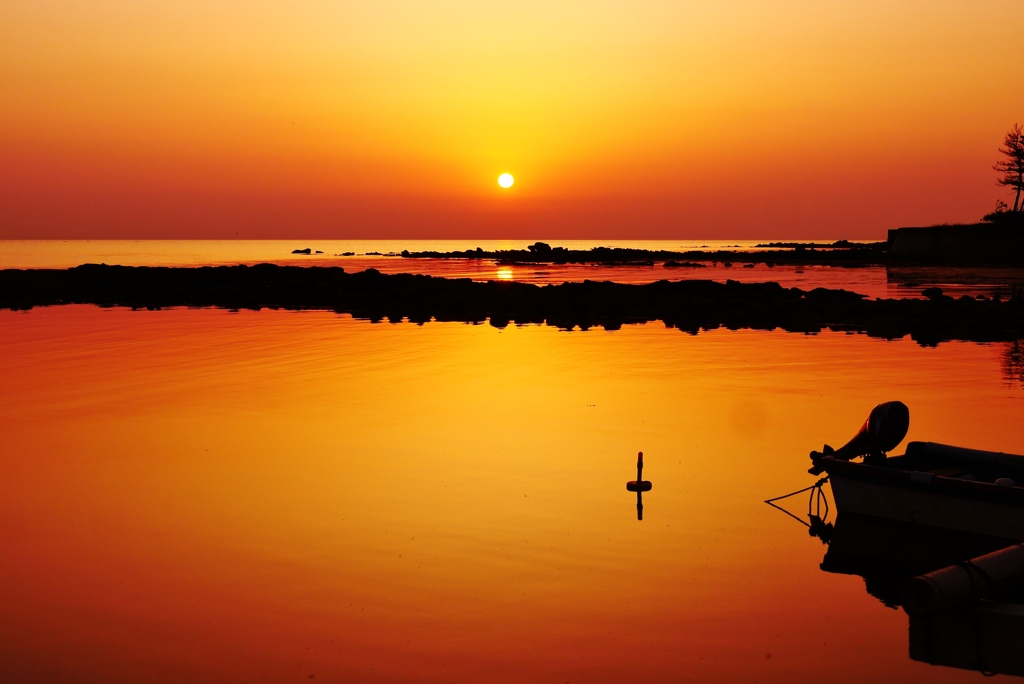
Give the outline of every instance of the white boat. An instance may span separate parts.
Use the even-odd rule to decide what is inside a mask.
[[[1016,486],[1017,481],[1024,483],[1024,457],[1001,453],[985,452],[923,442],[911,442],[903,456],[890,457],[878,464],[850,462],[825,455],[819,462],[827,473],[838,512],[1015,541],[1024,541],[1024,487]]]
[[[886,457],[884,452],[901,441],[909,425],[909,411],[900,402],[891,402],[877,407],[856,437],[838,451],[827,447],[821,452],[812,452],[812,473],[827,473],[838,512],[895,522],[977,535],[1010,541],[1024,541],[1024,485],[1024,457],[1007,453],[983,451],[927,442],[911,442],[902,456]],[[859,463],[851,459],[864,456]]]

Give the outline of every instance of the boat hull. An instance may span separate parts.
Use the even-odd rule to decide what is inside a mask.
[[[1005,488],[973,483],[968,487],[942,481],[950,478],[923,476],[915,478],[916,473],[905,473],[906,477],[894,476],[883,469],[857,464],[843,464],[842,467],[828,468],[833,495],[838,512],[903,523],[1015,541],[1024,541],[1024,491],[999,491]],[[993,491],[987,492],[980,487],[990,487]]]

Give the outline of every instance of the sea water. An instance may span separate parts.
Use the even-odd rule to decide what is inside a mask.
[[[854,335],[719,330],[694,336],[656,324],[570,333],[543,326],[374,324],[327,312],[187,310],[139,311],[69,306],[0,313],[0,467],[0,680],[15,682],[396,682],[957,681],[976,681],[980,675],[909,661],[907,616],[869,595],[861,578],[819,570],[826,547],[797,522],[762,501],[810,485],[808,451],[849,439],[875,403],[899,398],[912,409],[909,437],[1019,453],[1024,451],[1024,393],[1012,346],[945,342],[933,348]],[[639,450],[645,453],[644,478],[654,482],[638,521],[635,495],[626,491]],[[803,519],[807,502],[796,498],[782,503]]]

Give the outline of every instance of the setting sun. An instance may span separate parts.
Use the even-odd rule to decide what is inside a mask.
[[[501,187],[506,189],[511,187],[514,183],[514,179],[512,175],[508,173],[502,173],[498,178],[498,183]]]

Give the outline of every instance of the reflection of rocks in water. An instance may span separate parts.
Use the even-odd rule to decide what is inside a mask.
[[[1016,340],[1007,344],[1002,353],[1002,366],[1004,378],[1010,383],[1015,383],[1024,386],[1024,343],[1020,340]]]
[[[869,300],[864,295],[842,290],[786,288],[777,283],[722,283],[706,280],[660,281],[642,286],[590,281],[543,286],[511,282],[477,282],[407,274],[385,275],[373,269],[350,274],[337,267],[282,267],[271,265],[190,268],[122,267],[91,264],[65,270],[0,270],[0,308],[20,310],[39,306],[75,303],[154,309],[169,307],[218,307],[241,310],[267,308],[331,310],[374,322],[384,320],[423,323],[433,320],[479,323],[489,320],[496,327],[542,323],[565,330],[598,326],[614,331],[626,324],[660,320],[667,326],[692,334],[721,327],[729,329],[782,330],[810,334],[824,330],[861,332],[888,340],[908,336],[926,347],[947,340],[1002,342],[1024,337],[1024,297],[1001,300],[950,297],[935,290],[929,299]]]
[[[940,288],[947,294],[955,297],[968,296],[998,297],[1003,300],[1012,297],[1024,287],[1024,268],[1008,266],[939,266],[919,264],[915,265],[886,265],[886,278],[891,296],[904,297],[920,295],[923,289],[934,287]]]

